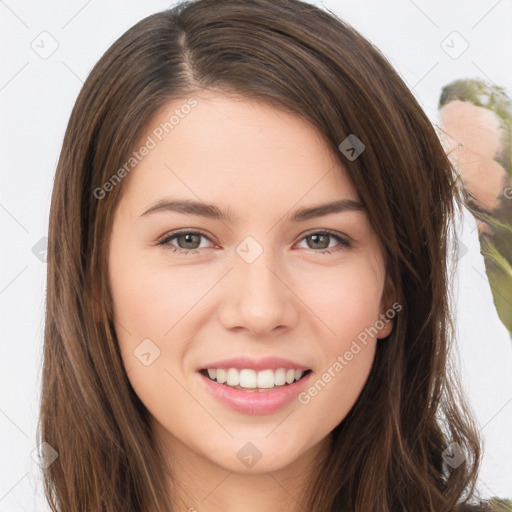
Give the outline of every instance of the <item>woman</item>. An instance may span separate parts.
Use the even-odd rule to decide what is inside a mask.
[[[120,37],[95,66],[79,95],[67,129],[55,180],[50,217],[47,301],[40,437],[59,454],[44,472],[47,499],[54,510],[121,511],[220,510],[355,511],[469,510],[482,451],[477,432],[446,364],[451,332],[447,301],[447,237],[459,196],[452,169],[432,126],[405,85],[377,49],[335,16],[297,0],[199,0],[147,17]]]

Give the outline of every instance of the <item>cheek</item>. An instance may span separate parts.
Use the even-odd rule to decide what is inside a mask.
[[[377,268],[375,260],[357,257],[344,260],[341,264],[331,268],[323,268],[307,276],[302,282],[316,283],[314,287],[307,287],[302,284],[298,293],[316,315],[318,331],[323,334],[317,338],[322,354],[322,363],[309,385],[297,399],[307,413],[303,415],[304,427],[313,432],[322,432],[326,434],[342,421],[357,400],[366,382],[372,367],[376,349],[375,324],[379,319],[381,298],[384,284],[384,273],[375,272]]]
[[[371,341],[365,345],[360,343],[351,345],[349,350],[341,351],[328,360],[327,364],[311,381],[309,386],[298,395],[299,409],[303,431],[310,432],[313,439],[320,439],[330,432],[343,421],[353,407],[360,395],[365,385],[372,367],[375,353],[376,341]]]
[[[335,267],[319,269],[310,275],[302,278],[299,293],[304,302],[308,305],[318,318],[322,326],[320,331],[326,334],[324,339],[327,344],[326,351],[331,354],[335,351],[341,350],[362,332],[372,327],[379,318],[381,301],[384,283],[384,276],[374,271],[374,267],[364,259],[354,258],[343,262]],[[306,284],[314,282],[314,286]]]
[[[187,345],[187,338],[181,330],[180,320],[190,308],[186,296],[191,293],[184,273],[167,271],[157,266],[162,264],[145,261],[143,252],[134,251],[129,255],[121,250],[111,252],[109,273],[114,309],[116,334],[127,376],[138,397],[155,417],[164,420],[161,416],[176,417],[180,412],[192,405],[190,396],[184,393],[178,381],[183,382],[179,366]]]
[[[153,403],[162,394],[157,391],[163,389],[177,397],[181,396],[180,388],[173,376],[182,381],[183,362],[186,358],[187,351],[197,332],[197,327],[205,319],[202,310],[207,302],[204,298],[219,279],[219,272],[212,269],[200,272],[198,266],[190,265],[169,265],[165,258],[152,259],[143,251],[133,251],[129,254],[117,249],[111,253],[110,279],[114,308],[116,334],[127,374],[138,395],[149,406],[159,407]],[[140,358],[152,361],[146,368]]]
[[[379,318],[381,295],[383,285],[372,271],[361,265],[348,265],[318,279],[317,283],[323,285],[324,293],[311,294],[305,301],[317,299],[312,309],[320,319],[318,327],[324,335],[318,338],[322,353],[322,363],[309,385],[298,398],[298,402],[305,408],[303,418],[305,430],[326,434],[336,427],[347,415],[357,400],[368,378],[373,364],[377,342],[375,324]]]
[[[163,259],[153,262],[143,253],[135,253],[130,256],[112,254],[110,273],[111,286],[116,320],[135,338],[155,337],[160,340],[170,332],[182,317],[201,300],[201,298],[212,284],[214,280],[198,278],[197,270],[192,267],[176,266],[171,269]]]

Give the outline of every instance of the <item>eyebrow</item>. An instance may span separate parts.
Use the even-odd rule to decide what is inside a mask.
[[[229,211],[224,211],[212,204],[208,204],[191,200],[180,200],[162,199],[156,203],[143,213],[140,217],[159,212],[175,212],[184,214],[201,216],[207,218],[224,221],[232,223],[238,219]],[[303,222],[310,219],[325,216],[336,213],[347,212],[351,211],[362,212],[365,208],[360,202],[350,199],[342,199],[336,201],[310,207],[299,209],[292,213],[289,217],[292,223]]]

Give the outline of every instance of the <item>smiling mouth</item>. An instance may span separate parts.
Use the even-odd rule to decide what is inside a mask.
[[[230,368],[228,369],[203,369],[198,372],[204,376],[221,385],[235,389],[252,392],[266,392],[275,390],[290,386],[302,379],[312,371],[309,369],[305,371],[281,368],[274,370],[270,369],[266,370],[258,371],[251,369],[242,369]]]

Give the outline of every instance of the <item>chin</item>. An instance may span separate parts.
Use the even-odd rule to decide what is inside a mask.
[[[293,464],[303,457],[307,456],[307,452],[315,445],[305,446],[304,432],[294,435],[290,434],[290,425],[288,425],[287,430],[282,432],[280,436],[267,430],[259,436],[239,436],[230,440],[228,445],[217,445],[213,452],[203,452],[204,456],[208,457],[212,462],[226,470],[242,474],[262,474],[281,470]]]

